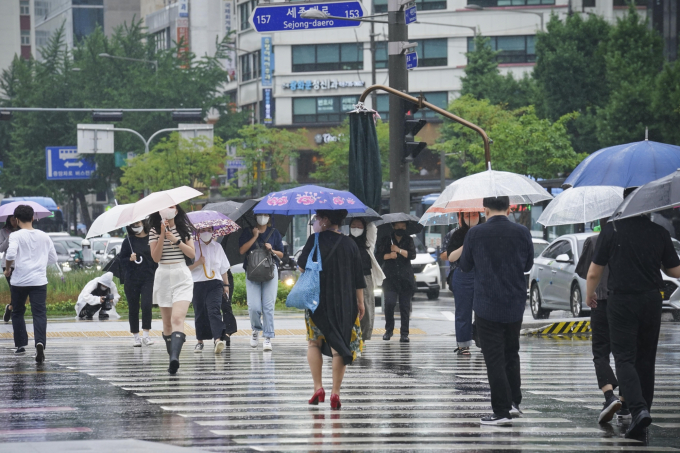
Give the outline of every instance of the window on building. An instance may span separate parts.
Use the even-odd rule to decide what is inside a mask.
[[[428,102],[436,106],[444,109],[448,108],[448,92],[431,92],[423,94]],[[389,94],[379,94],[377,97],[377,110],[383,121],[389,121]],[[415,119],[430,119],[439,117],[436,113],[428,109],[421,109],[414,116]],[[420,93],[408,93],[412,96],[416,97],[420,95]]]
[[[30,30],[21,30],[21,45],[24,46],[30,46],[31,42],[30,41]]]
[[[496,60],[499,64],[520,63],[531,63],[536,61],[535,42],[535,35],[525,35],[523,36],[513,36],[491,37],[490,42],[492,49],[501,52],[497,55]],[[468,38],[468,52],[474,51],[474,38]]]
[[[418,11],[437,10],[443,10],[447,8],[447,0],[416,0],[416,6]],[[375,13],[386,13],[388,9],[387,4],[387,0],[374,0],[373,4]]]
[[[447,53],[448,55],[447,42],[447,38],[442,39],[410,40],[409,41],[417,44],[416,51],[418,55],[418,67],[447,66],[448,62]],[[378,42],[376,45],[376,69],[387,68],[388,63],[387,42]]]
[[[258,4],[260,2],[257,0],[250,0],[245,2],[238,5],[239,12],[240,26],[240,30],[245,30],[250,28],[250,24],[249,19],[252,12]]]
[[[49,40],[50,36],[50,32],[45,30],[35,30],[36,47],[40,48],[46,46]]]
[[[333,97],[315,97],[293,98],[293,123],[339,123],[343,121],[347,112],[352,111],[359,98],[358,96],[337,96]]]
[[[329,44],[301,45],[293,46],[292,53],[292,72],[336,71],[334,70],[359,70],[363,69],[363,43],[347,43],[345,44]]]
[[[77,5],[92,6],[103,6],[103,1],[105,0],[72,0],[72,5],[77,6]]]
[[[156,50],[159,51],[166,50],[170,48],[170,28],[166,28],[162,30],[155,33],[151,36],[152,41]]]
[[[20,15],[30,15],[30,4],[28,0],[21,0],[20,3]]]
[[[583,0],[582,5],[584,7],[595,7],[595,0]]]
[[[254,79],[260,77],[260,68],[261,64],[260,57],[260,50],[247,54],[239,56],[239,62],[241,77],[241,81],[246,81]]]
[[[470,0],[468,3],[478,5],[482,7],[500,7],[515,6],[538,5],[554,5],[556,0]]]
[[[80,8],[74,7],[72,10],[74,39],[79,42],[84,38],[94,32],[97,26],[104,27],[104,8]]]

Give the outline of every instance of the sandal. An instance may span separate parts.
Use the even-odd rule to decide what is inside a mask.
[[[459,347],[454,350],[454,352],[458,355],[465,356],[469,356],[471,355],[469,347]]]

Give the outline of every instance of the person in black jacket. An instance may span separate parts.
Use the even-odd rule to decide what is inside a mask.
[[[148,335],[151,328],[154,275],[158,266],[151,256],[150,248],[148,240],[148,226],[143,222],[137,222],[127,227],[127,237],[121,247],[120,262],[124,269],[124,288],[129,308],[129,315],[130,331],[134,336],[133,347],[149,346],[155,343]],[[139,320],[140,298],[141,300],[143,339],[139,335]]]
[[[416,258],[416,251],[414,241],[406,232],[406,222],[397,222],[392,224],[394,232],[389,236],[384,237],[376,246],[376,256],[383,269],[386,278],[383,282],[383,288],[384,310],[386,321],[384,340],[391,340],[395,323],[394,312],[397,300],[400,306],[401,332],[400,342],[409,342],[409,324],[411,301],[416,288],[414,273],[410,261]]]

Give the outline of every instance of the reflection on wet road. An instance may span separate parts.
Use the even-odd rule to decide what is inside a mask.
[[[273,354],[250,349],[247,339],[235,339],[230,349],[217,358],[209,345],[203,354],[192,354],[193,340],[185,345],[179,372],[174,378],[167,375],[167,353],[158,343],[150,348],[132,348],[128,339],[49,340],[46,365],[38,369],[30,355],[14,357],[10,342],[0,342],[0,443],[93,439],[142,439],[211,451],[385,451],[396,450],[491,451],[495,450],[558,451],[680,451],[680,325],[664,323],[657,364],[657,385],[648,445],[621,438],[625,429],[615,423],[602,427],[595,423],[603,398],[596,386],[589,341],[522,338],[523,417],[510,428],[480,426],[477,419],[490,410],[485,368],[479,350],[473,349],[472,357],[453,356],[450,338],[433,336],[414,336],[409,345],[379,340],[369,341],[363,357],[347,370],[341,398],[342,410],[330,412],[329,398],[316,408],[305,403],[314,391],[306,362],[306,344],[302,337],[275,340]],[[324,385],[330,395],[330,362],[324,368]]]

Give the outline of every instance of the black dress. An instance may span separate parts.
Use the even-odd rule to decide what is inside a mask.
[[[354,360],[353,343],[353,329],[358,320],[358,312],[356,290],[366,288],[362,267],[359,249],[353,240],[346,236],[330,231],[319,233],[319,245],[321,252],[322,266],[323,270],[320,274],[320,299],[318,308],[310,316],[313,323],[322,333],[324,339],[321,350],[324,355],[332,356],[331,348],[342,356],[345,364],[349,364]],[[308,238],[298,260],[299,267],[305,268],[309,255],[314,245],[314,234]],[[341,241],[335,249],[332,255],[328,258],[329,254],[338,241]]]
[[[415,293],[416,287],[414,272],[410,261],[416,258],[416,253],[415,244],[412,237],[405,235],[398,239],[392,232],[392,235],[383,237],[377,245],[376,250],[376,258],[379,264],[381,265],[385,275],[385,279],[382,286],[384,291],[403,293]],[[384,256],[391,253],[391,248],[392,244],[396,245],[403,250],[407,250],[407,257],[398,254],[396,259],[385,260]]]

